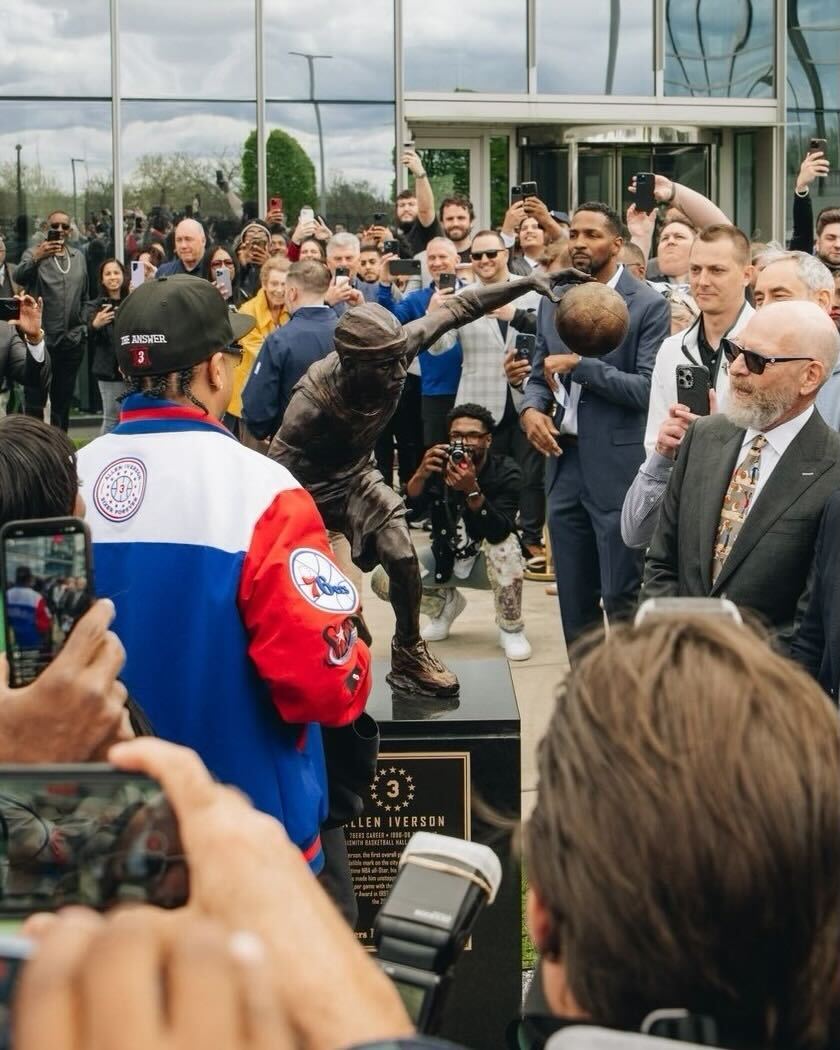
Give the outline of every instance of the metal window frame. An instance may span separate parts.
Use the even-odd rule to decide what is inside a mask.
[[[664,92],[665,0],[653,0],[653,56],[654,94],[650,96],[571,96],[540,94],[537,90],[537,4],[552,0],[526,0],[527,34],[527,94],[454,94],[404,91],[403,0],[394,0],[394,108],[395,176],[398,190],[404,188],[407,175],[398,159],[398,151],[410,123],[419,133],[437,132],[443,124],[458,124],[467,134],[477,133],[511,134],[510,177],[515,181],[518,171],[518,132],[534,123],[662,125],[692,124],[702,127],[769,127],[773,129],[772,170],[774,208],[773,236],[782,237],[785,229],[787,76],[787,0],[775,0],[776,29],[775,98],[758,100],[668,97]],[[110,19],[113,209],[116,256],[124,257],[123,216],[120,33],[120,0],[109,0]],[[255,91],[258,150],[258,205],[263,214],[267,205],[265,52],[264,47],[264,0],[255,0]],[[576,143],[571,142],[569,160],[572,197],[576,195]]]

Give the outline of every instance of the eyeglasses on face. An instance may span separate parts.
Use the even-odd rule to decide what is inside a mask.
[[[750,373],[758,375],[763,374],[767,364],[785,363],[797,361],[814,361],[814,357],[806,356],[771,356],[760,354],[755,351],[746,349],[730,339],[721,339],[721,348],[726,359],[730,364],[743,354],[745,364]]]
[[[449,434],[449,441],[464,440],[478,440],[489,435],[487,431],[467,431],[469,432],[453,433]]]
[[[470,254],[472,260],[479,261],[484,258],[494,259],[505,249],[497,248],[498,249],[479,251],[471,251]]]
[[[71,227],[69,223],[50,223],[50,229],[55,230],[70,231]]]

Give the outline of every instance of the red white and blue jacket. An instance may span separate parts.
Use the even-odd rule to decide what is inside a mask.
[[[328,809],[320,725],[344,725],[361,715],[370,689],[370,655],[348,619],[360,603],[355,587],[333,563],[323,523],[311,497],[284,467],[240,445],[221,424],[198,410],[134,394],[125,400],[118,427],[82,449],[77,463],[93,541],[96,592],[113,599],[117,612],[115,628],[128,653],[123,679],[162,737],[193,747],[217,777],[242,789],[257,807],[279,818],[316,871],[323,865],[318,831]]]

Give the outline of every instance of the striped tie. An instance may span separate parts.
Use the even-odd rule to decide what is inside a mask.
[[[712,582],[715,582],[732,548],[744,522],[753,497],[759,474],[761,452],[768,439],[760,433],[753,441],[743,459],[735,468],[723,502],[713,555],[712,570]]]

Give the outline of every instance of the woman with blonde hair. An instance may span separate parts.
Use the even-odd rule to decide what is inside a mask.
[[[258,293],[240,307],[238,312],[253,317],[256,323],[253,329],[243,337],[240,344],[244,355],[235,371],[232,397],[225,416],[224,422],[243,444],[263,450],[265,443],[251,436],[242,420],[242,392],[255,363],[264,341],[272,332],[288,321],[289,315],[285,308],[285,290],[286,276],[290,263],[286,257],[272,256],[262,265],[260,272],[261,287]]]

